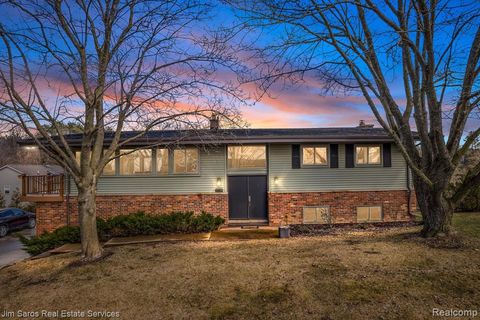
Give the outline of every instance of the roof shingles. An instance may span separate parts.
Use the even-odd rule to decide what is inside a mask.
[[[348,142],[393,141],[383,128],[359,127],[333,127],[329,128],[294,128],[290,129],[286,128],[272,129],[228,129],[210,130],[206,129],[202,130],[152,130],[133,140],[129,145],[135,146],[144,145],[168,143],[191,144],[226,143],[247,143],[304,142],[324,142],[328,141],[333,142]],[[82,134],[69,134],[64,136],[72,146],[81,146]],[[142,132],[139,131],[122,131],[121,140],[129,139],[136,136]],[[114,132],[105,132],[105,143],[109,143],[113,137]],[[19,143],[26,145],[34,143],[29,138]]]

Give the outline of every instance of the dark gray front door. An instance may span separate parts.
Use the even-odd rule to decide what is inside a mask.
[[[266,220],[268,219],[267,208],[267,177],[263,175],[261,176],[232,176],[228,177],[229,216],[230,219],[245,219]]]

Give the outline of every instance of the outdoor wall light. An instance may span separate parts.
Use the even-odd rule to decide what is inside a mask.
[[[222,178],[218,177],[216,181],[216,187],[215,192],[223,192],[223,187]]]
[[[278,185],[279,179],[278,177],[274,177],[274,182],[273,180],[274,184],[274,185]]]

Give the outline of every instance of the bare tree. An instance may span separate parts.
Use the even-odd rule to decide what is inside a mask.
[[[73,1],[51,0],[0,1],[1,12],[7,13],[0,23],[0,112],[4,123],[21,127],[46,153],[67,169],[78,189],[78,208],[81,231],[83,259],[91,260],[102,256],[96,229],[96,190],[98,179],[104,167],[115,155],[116,150],[152,129],[201,128],[205,117],[213,111],[231,119],[236,116],[235,102],[241,98],[235,86],[216,79],[217,71],[230,72],[237,65],[229,52],[228,35],[211,33],[201,27],[211,10],[211,5],[198,0],[181,1],[177,0],[154,1],[146,0],[83,0]],[[79,164],[64,134],[67,122],[82,130],[82,139]],[[121,132],[126,129],[136,129],[135,134],[123,139]],[[105,141],[105,133],[110,128],[112,132],[112,141]]]
[[[480,98],[479,76],[480,70],[480,3],[476,1],[418,0],[298,0],[280,1],[261,0],[253,2],[231,0],[227,2],[235,7],[243,23],[242,27],[261,30],[259,43],[265,44],[258,53],[269,61],[265,72],[256,76],[264,88],[279,78],[315,71],[327,89],[345,89],[361,93],[381,125],[393,138],[413,172],[416,195],[424,219],[423,236],[434,236],[440,233],[449,233],[454,205],[465,196],[467,191],[480,183],[480,162],[472,167],[462,178],[462,182],[452,188],[450,180],[461,159],[480,133],[477,121],[472,134],[462,143],[468,119],[477,114]],[[402,92],[399,97],[393,82],[398,79]],[[451,119],[443,119],[449,114]],[[270,29],[276,32],[263,32]]]
[[[0,136],[0,149],[2,152],[0,155],[0,167],[9,164],[52,164],[55,162],[48,157],[45,153],[38,148],[23,148],[18,145],[18,141],[26,136],[20,132],[16,132],[19,130],[10,130],[9,132]]]

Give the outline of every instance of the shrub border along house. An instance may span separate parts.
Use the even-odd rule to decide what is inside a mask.
[[[159,215],[146,214],[145,212],[137,212],[132,214],[115,216],[106,220],[97,217],[97,230],[102,241],[106,241],[113,237],[179,233],[195,233],[210,232],[218,229],[225,222],[222,217],[203,212],[196,216],[193,212],[173,212],[169,214]],[[65,226],[57,229],[52,232],[45,232],[40,235],[29,238],[23,236],[19,236],[26,249],[29,254],[36,255],[55,248],[67,243],[76,243],[80,242],[80,230],[78,226]]]

